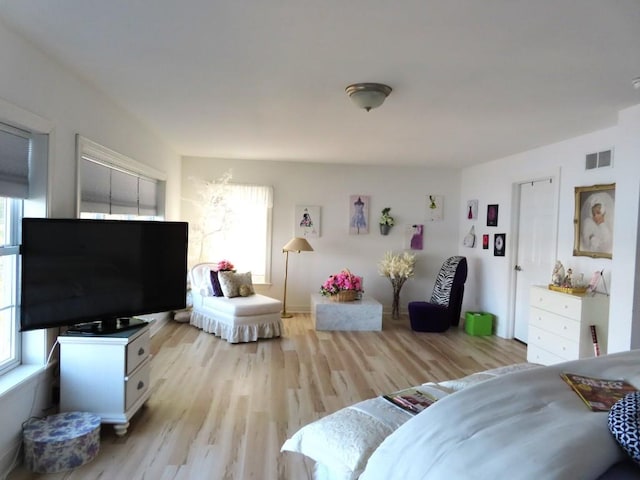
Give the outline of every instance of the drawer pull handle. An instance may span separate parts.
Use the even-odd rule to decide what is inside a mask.
[[[138,355],[140,356],[145,354],[145,351],[143,347],[140,347],[138,351]]]
[[[143,381],[139,381],[137,385],[137,389],[140,390],[143,388],[144,388],[144,383]]]

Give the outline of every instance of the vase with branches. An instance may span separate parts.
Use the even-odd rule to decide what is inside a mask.
[[[190,177],[191,181],[195,183],[196,200],[192,201],[196,216],[190,230],[189,246],[190,260],[193,263],[208,261],[210,253],[208,247],[212,236],[224,231],[228,223],[231,211],[227,204],[227,186],[232,178],[232,173],[229,169],[218,179],[211,181]]]
[[[387,277],[391,282],[393,291],[392,318],[399,319],[399,306],[400,292],[406,280],[414,276],[415,258],[414,254],[407,252],[396,254],[392,252],[386,252],[383,258],[378,265],[378,270],[381,275]]]

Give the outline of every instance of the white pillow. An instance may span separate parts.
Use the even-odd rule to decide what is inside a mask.
[[[370,456],[376,450],[383,440],[401,425],[414,417],[381,397],[376,397],[355,404],[337,411],[303,427],[282,445],[281,451],[289,451],[303,454],[321,465],[315,468],[324,473],[327,478],[338,480],[356,480],[363,471]],[[427,383],[416,388],[439,399],[450,393],[433,383]]]
[[[250,295],[254,293],[251,272],[241,273],[237,273],[230,271],[218,271],[218,277],[222,291],[225,297],[230,298],[241,296],[240,287],[244,285],[243,293],[247,293],[244,296]]]
[[[355,480],[362,473],[369,457],[384,439],[395,430],[385,424],[362,412],[351,408],[344,408],[305,426],[283,444],[281,451],[288,451],[300,453],[323,465],[324,469],[330,471],[334,477],[346,480]]]

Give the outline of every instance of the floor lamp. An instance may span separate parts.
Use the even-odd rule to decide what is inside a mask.
[[[313,251],[313,249],[306,239],[302,237],[294,237],[283,247],[282,251],[286,254],[285,267],[284,289],[283,302],[283,309],[281,313],[281,318],[290,318],[293,316],[291,314],[287,313],[286,309],[287,287],[288,265],[288,258],[289,252],[295,252],[299,253],[302,251]]]

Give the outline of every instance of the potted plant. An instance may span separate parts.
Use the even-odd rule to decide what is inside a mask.
[[[379,221],[380,227],[380,233],[383,235],[387,235],[392,227],[395,223],[394,219],[389,213],[392,207],[386,207],[382,210],[382,214]]]

